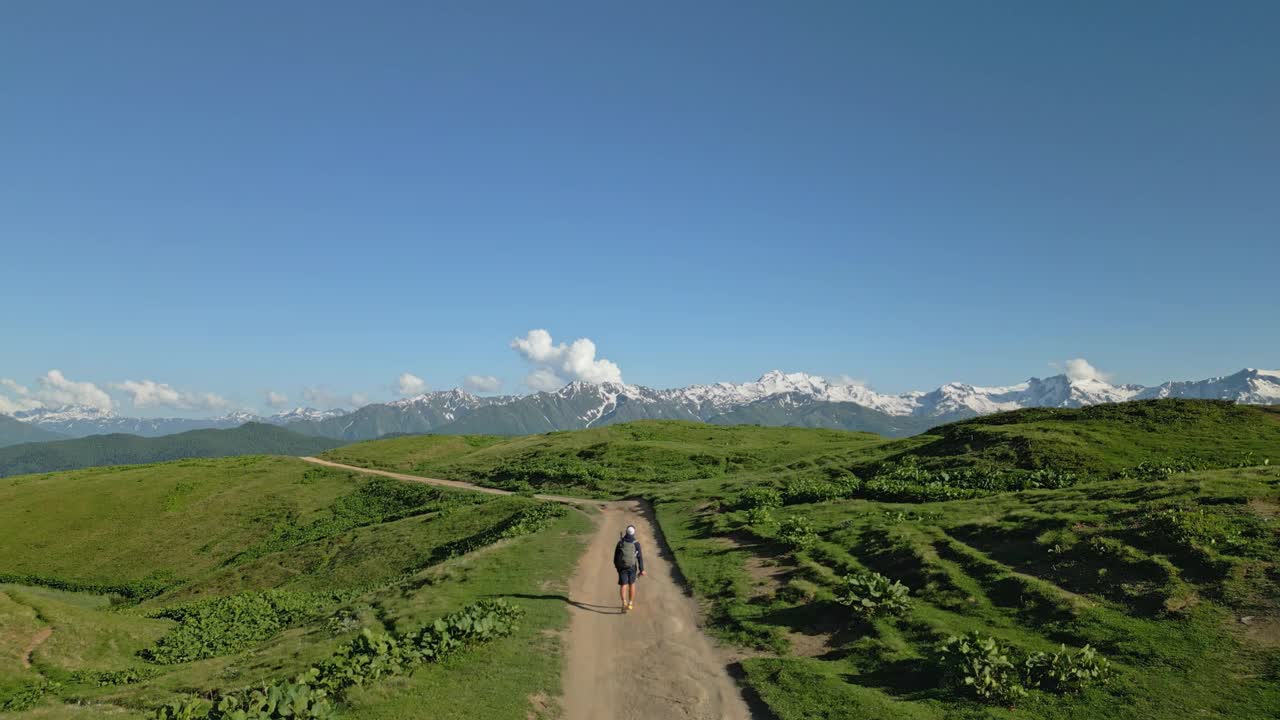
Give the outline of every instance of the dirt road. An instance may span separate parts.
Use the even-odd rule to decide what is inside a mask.
[[[567,636],[563,703],[567,720],[748,720],[751,715],[723,660],[697,625],[697,606],[674,579],[672,559],[657,535],[651,508],[638,501],[608,502],[538,494],[539,499],[599,507],[596,529],[569,585],[570,624]],[[645,558],[646,574],[637,585],[636,610],[628,614],[621,613],[616,573],[612,565],[613,548],[626,525],[635,525]],[[328,467],[499,495],[509,492],[460,482],[368,469],[306,457],[306,461]]]
[[[725,669],[725,664],[697,626],[695,603],[674,580],[670,557],[658,546],[651,510],[638,502],[605,503],[596,530],[569,586],[571,620],[567,640],[567,669],[564,678],[566,720],[669,720],[746,720],[750,715],[740,693]],[[613,550],[621,532],[629,523],[636,526],[645,559],[646,575],[638,580],[636,608],[631,614],[621,614],[616,573],[612,565]]]
[[[359,467],[329,461],[314,457],[306,456],[298,459],[314,464],[337,469],[376,475],[407,481],[479,492],[497,495],[512,495],[510,491],[476,485],[466,482],[426,477]],[[600,501],[588,499],[549,495],[534,495],[537,499],[555,502],[583,505],[597,505]]]

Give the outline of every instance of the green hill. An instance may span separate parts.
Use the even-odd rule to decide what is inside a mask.
[[[340,441],[301,435],[269,424],[249,423],[237,428],[199,430],[153,438],[124,434],[99,435],[76,439],[21,444],[0,449],[0,477],[19,474],[48,472],[98,466],[151,463],[186,458],[234,456],[256,454],[309,455],[337,446]]]
[[[15,419],[9,416],[0,414],[0,448],[23,443],[34,443],[61,439],[67,437]]]
[[[1220,401],[1154,400],[1076,409],[1028,409],[957,422],[908,438],[892,440],[867,433],[798,428],[714,425],[682,421],[639,421],[586,430],[507,438],[492,436],[407,436],[352,444],[324,453],[325,458],[346,464],[466,480],[507,489],[537,488],[541,491],[624,497],[642,490],[657,491],[684,481],[704,479],[865,476],[904,461],[925,469],[972,469],[1016,472],[1055,468],[1083,475],[1105,475],[1147,463],[1177,464],[1185,467],[1220,468],[1272,458],[1280,463],[1280,408],[1238,405]]]
[[[171,698],[235,690],[293,677],[358,640],[363,627],[379,633],[423,627],[468,606],[501,641],[469,642],[444,665],[428,665],[397,681],[398,693],[416,693],[424,704],[447,691],[432,717],[466,719],[471,708],[484,707],[509,718],[524,718],[531,696],[555,691],[559,668],[545,662],[546,639],[568,620],[564,604],[548,583],[573,571],[589,521],[582,513],[524,498],[491,496],[326,469],[293,458],[250,456],[20,476],[0,479],[0,713],[33,707],[15,718],[141,717]],[[359,696],[345,702],[342,718],[394,717],[399,699]],[[510,629],[503,610],[491,610],[493,597],[513,597],[524,616]],[[470,684],[464,681],[494,666],[509,671],[497,682]],[[31,668],[19,662],[32,639],[51,628],[53,634],[33,653]],[[463,639],[476,628],[448,620],[448,631]]]
[[[1031,469],[1062,467],[1077,472],[1106,473],[1148,462],[1179,462],[1215,468],[1268,457],[1280,462],[1280,407],[1237,405],[1225,401],[1165,399],[1092,406],[1079,409],[1025,409],[948,424],[882,448],[891,457],[899,454],[915,456],[927,467],[974,467]]]
[[[1075,410],[1027,410],[959,422],[901,441],[838,431],[646,422],[512,439],[407,437],[351,445],[325,454],[334,461],[465,479],[498,486],[651,498],[676,563],[707,610],[709,629],[748,657],[737,667],[750,691],[779,720],[986,718],[1176,720],[1189,716],[1252,719],[1273,716],[1280,701],[1280,467],[1280,414],[1275,410],[1211,401],[1162,400]],[[972,634],[966,662],[949,664],[937,648],[950,637]],[[864,589],[898,582],[906,589],[906,605],[886,604],[884,591]],[[990,671],[982,686],[964,683],[963,667]]]
[[[561,431],[515,438],[488,436],[408,436],[353,444],[324,453],[322,457],[337,462],[422,475],[461,479],[510,490],[536,489],[540,491],[574,493],[596,496],[626,497],[643,488],[668,486],[691,480],[735,477],[761,472],[810,457],[861,450],[885,444],[887,440],[874,434],[820,429],[712,425],[687,421],[639,421],[579,431]]]

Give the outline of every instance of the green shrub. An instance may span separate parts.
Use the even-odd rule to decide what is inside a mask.
[[[783,504],[788,505],[824,502],[845,497],[847,488],[835,483],[810,477],[802,477],[789,480],[784,486],[782,493]]]
[[[278,590],[269,590],[201,600],[160,610],[151,616],[177,620],[179,625],[157,641],[156,646],[142,653],[146,659],[159,664],[174,664],[209,658],[242,650],[322,612],[329,605],[344,600],[343,596],[333,593],[312,593]]]
[[[10,690],[6,695],[0,696],[0,711],[11,711],[16,712],[30,709],[36,706],[47,693],[57,690],[60,684],[42,680],[24,683]]]
[[[1110,662],[1089,645],[1077,651],[1070,651],[1063,644],[1058,651],[1052,653],[1036,652],[1027,657],[1024,663],[1025,682],[1029,686],[1057,693],[1077,692],[1082,689],[1096,685],[1106,684],[1113,675]]]
[[[837,601],[852,608],[853,612],[868,619],[884,615],[901,615],[910,609],[909,589],[899,581],[892,581],[886,576],[873,572],[867,573],[846,574],[842,579],[836,593]]]
[[[1175,505],[1149,508],[1141,517],[1140,523],[1146,535],[1184,550],[1193,550],[1198,547],[1211,547],[1228,554],[1266,558],[1275,552],[1272,543],[1275,531],[1266,520],[1253,515],[1186,505]]]
[[[746,523],[748,526],[761,527],[768,527],[774,524],[774,520],[771,509],[767,507],[755,507],[748,510],[746,514]]]
[[[738,497],[736,505],[739,509],[746,510],[776,508],[782,506],[783,500],[781,493],[777,489],[766,486],[756,486],[743,491]]]
[[[501,600],[482,600],[437,620],[430,625],[400,634],[376,633],[366,629],[327,660],[290,681],[280,681],[254,690],[217,694],[212,705],[196,698],[184,698],[155,709],[148,720],[274,720],[288,718],[311,720],[329,720],[336,717],[335,704],[348,688],[389,676],[407,673],[420,664],[440,661],[461,650],[511,633],[524,611]]]
[[[952,636],[938,647],[938,658],[944,678],[955,686],[986,702],[1009,704],[1026,695],[1012,649],[1003,645],[993,637],[985,637],[975,632],[971,632],[961,637]]]
[[[818,541],[818,536],[809,519],[803,516],[791,515],[782,520],[777,536],[779,541],[793,550],[803,550],[813,546]]]

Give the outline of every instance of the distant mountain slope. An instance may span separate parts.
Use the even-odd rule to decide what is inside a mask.
[[[905,437],[925,431],[935,424],[932,420],[908,416],[889,415],[851,402],[833,402],[813,401],[805,397],[790,393],[784,395],[768,397],[709,418],[706,422],[724,425],[747,425],[824,428],[870,432],[889,437]]]
[[[282,425],[302,434],[355,442],[394,434],[484,434],[515,435],[588,428],[643,419],[695,420],[720,424],[739,422],[769,425],[796,425],[870,431],[898,437],[963,418],[1033,407],[1076,408],[1136,399],[1183,398],[1228,400],[1246,404],[1280,404],[1280,371],[1246,369],[1227,376],[1191,382],[1170,382],[1154,387],[1111,384],[1100,377],[1062,374],[1006,386],[988,387],[952,382],[930,391],[885,395],[866,387],[807,374],[770,371],[754,382],[695,385],[670,390],[628,384],[575,382],[554,391],[518,396],[477,396],[458,389],[432,392],[396,401],[366,405],[354,411],[301,408],[265,418],[244,413],[204,419],[129,418],[83,407],[43,408],[17,413],[14,417],[43,429],[75,436],[121,432],[151,437],[200,428],[230,428],[250,421]]]
[[[266,417],[244,412],[233,412],[216,418],[143,418],[122,416],[99,408],[75,405],[59,407],[44,407],[15,413],[13,418],[31,426],[57,433],[64,437],[84,437],[107,434],[127,434],[145,437],[157,437],[201,429],[231,429],[250,422],[284,425],[291,423],[320,421],[346,414],[343,409],[321,410],[310,408],[298,408]]]
[[[342,443],[331,439],[304,436],[276,426],[257,423],[250,423],[234,429],[197,430],[156,438],[147,438],[123,434],[104,435],[74,439],[22,444],[0,448],[0,476],[68,470],[96,466],[151,463],[186,458],[263,454],[284,455],[307,455],[330,449]]]
[[[34,443],[62,439],[66,436],[15,419],[5,415],[0,415],[0,448],[22,443]]]

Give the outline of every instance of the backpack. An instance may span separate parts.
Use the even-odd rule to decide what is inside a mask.
[[[638,565],[637,548],[635,543],[626,539],[621,539],[618,543],[615,549],[614,564],[617,569],[635,569]]]

